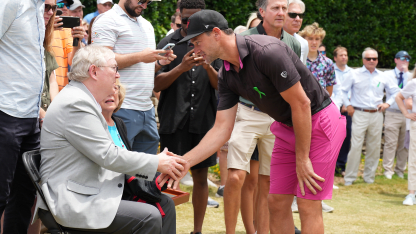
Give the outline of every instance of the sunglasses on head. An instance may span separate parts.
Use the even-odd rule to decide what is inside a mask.
[[[366,61],[372,61],[370,60],[376,61],[379,59],[377,58],[365,58]]]
[[[326,54],[326,51],[320,51],[321,54],[324,55]]]
[[[185,18],[182,18],[182,20],[181,18],[182,24],[187,24],[189,17]]]
[[[147,1],[147,5],[151,4],[152,2],[153,1],[143,0],[138,0],[138,5],[141,5],[146,3]]]
[[[45,12],[48,12],[52,9],[53,12],[55,12],[57,8],[57,5],[55,5],[45,4]]]
[[[405,61],[410,62],[410,58],[406,57],[402,57],[398,58],[402,61],[404,61],[407,60]]]
[[[70,6],[70,4],[68,3],[64,3],[60,2],[62,3],[58,3],[55,5],[59,8],[63,8],[65,5],[68,9]]]
[[[289,17],[295,19],[298,15],[300,19],[303,19],[304,17],[304,13],[296,13],[290,12],[288,13]]]

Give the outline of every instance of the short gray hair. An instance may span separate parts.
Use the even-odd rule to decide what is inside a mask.
[[[99,66],[105,66],[110,59],[115,59],[115,55],[113,51],[106,47],[94,45],[90,45],[79,49],[73,58],[71,69],[71,72],[68,73],[68,78],[75,81],[82,82],[89,78],[89,69],[92,64]]]
[[[301,0],[288,0],[288,5],[290,6],[292,4],[298,4],[301,10],[301,13],[304,13],[306,9],[304,2]]]
[[[256,5],[258,8],[258,9],[263,8],[261,9],[266,10],[267,6],[269,2],[269,0],[257,0]],[[286,0],[288,4],[286,5],[289,6],[288,0]]]
[[[374,49],[370,47],[366,47],[368,48],[365,48],[362,54],[362,58],[364,59],[365,57],[365,53],[368,51],[372,51],[376,52],[378,58],[378,52]]]

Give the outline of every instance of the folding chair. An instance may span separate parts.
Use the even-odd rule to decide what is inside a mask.
[[[39,150],[34,150],[23,153],[22,157],[23,159],[23,163],[28,174],[40,197],[46,206],[49,214],[45,216],[46,220],[41,218],[42,223],[48,228],[48,232],[44,234],[80,234],[93,233],[93,232],[89,232],[74,230],[64,227],[56,222],[53,216],[50,212],[50,210],[43,193],[41,189],[40,184],[41,177],[39,171],[41,156]],[[95,234],[99,234],[100,233],[94,232]]]

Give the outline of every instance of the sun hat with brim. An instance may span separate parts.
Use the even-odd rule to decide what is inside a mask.
[[[189,40],[206,32],[212,31],[216,27],[222,30],[228,29],[228,23],[224,16],[218,12],[213,10],[202,10],[192,15],[189,19],[187,23],[188,27],[187,32],[187,36],[176,44],[180,44]]]

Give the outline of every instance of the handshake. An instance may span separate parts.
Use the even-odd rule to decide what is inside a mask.
[[[168,181],[168,188],[178,189],[180,180],[185,176],[190,167],[189,162],[177,155],[171,152],[170,153],[166,147],[159,155],[159,161],[157,171],[163,173],[159,177],[157,182],[161,188]]]

